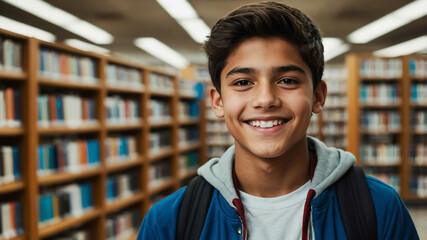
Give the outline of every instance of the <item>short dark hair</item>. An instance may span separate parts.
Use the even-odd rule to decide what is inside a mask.
[[[315,90],[322,78],[324,66],[323,46],[320,32],[318,28],[308,16],[299,10],[284,4],[273,2],[258,3],[245,5],[235,10],[219,20],[212,29],[209,38],[204,44],[204,48],[208,58],[208,67],[212,82],[219,93],[221,89],[220,76],[221,72],[227,63],[227,58],[237,47],[243,41],[253,37],[278,37],[290,43],[297,49],[303,60],[307,64],[311,71],[313,79],[313,85]]]

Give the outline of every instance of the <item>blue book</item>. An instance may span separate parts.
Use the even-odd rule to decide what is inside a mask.
[[[19,179],[21,177],[20,173],[20,169],[19,148],[17,146],[13,146],[12,148],[13,156],[13,163],[14,175],[15,179]]]
[[[54,218],[53,203],[53,196],[54,195],[50,194],[46,196],[46,204],[43,209],[45,212],[46,210],[46,220],[50,220]]]
[[[416,61],[413,59],[409,59],[409,71],[411,76],[415,76],[416,74]]]
[[[56,105],[57,119],[58,121],[62,121],[64,120],[63,105],[63,99],[61,95],[56,95]]]
[[[39,69],[42,73],[45,69],[45,60],[46,50],[43,48],[41,48],[39,53],[39,57],[40,61]]]
[[[40,170],[45,170],[44,161],[44,149],[42,145],[39,145],[37,148],[38,157],[39,169]]]
[[[417,95],[418,91],[417,93],[418,89],[418,86],[415,84],[414,83],[411,87],[411,101],[413,102],[417,102],[418,98],[418,93]]]
[[[87,140],[88,148],[88,160],[89,164],[93,164],[98,163],[100,162],[99,151],[99,142],[96,140],[89,140],[88,142]]]
[[[39,209],[38,213],[39,211],[39,223],[43,223],[44,221],[44,211],[42,211],[44,205],[43,200],[44,202],[44,197],[43,195],[39,197],[38,200],[39,206],[38,211]]]
[[[49,145],[47,148],[48,152],[48,156],[47,160],[48,164],[48,168],[49,170],[53,170],[55,169],[54,164],[55,166],[54,161],[54,147],[53,145]]]
[[[123,143],[124,153],[125,156],[129,156],[129,148],[128,141],[128,137],[123,137],[122,139]]]
[[[23,234],[22,222],[21,207],[20,202],[15,202],[15,222],[16,230],[19,235]]]
[[[195,117],[199,117],[199,106],[198,102],[193,101],[188,105],[190,105],[189,108],[189,113],[190,117],[195,118]]]
[[[107,180],[107,199],[110,200],[114,199],[114,181],[110,176]]]
[[[85,209],[92,206],[91,193],[91,187],[90,183],[83,183],[81,184],[80,184],[82,200],[82,208]]]
[[[41,113],[42,105],[42,96],[38,95],[40,96],[37,96],[37,102],[38,118],[39,123],[42,119],[42,111]]]
[[[15,120],[21,120],[21,102],[20,91],[16,89],[14,91],[14,110]]]

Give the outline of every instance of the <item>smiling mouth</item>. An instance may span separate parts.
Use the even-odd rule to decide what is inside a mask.
[[[270,128],[281,125],[289,121],[289,119],[278,119],[274,120],[256,120],[244,121],[248,124],[254,127],[263,128]]]

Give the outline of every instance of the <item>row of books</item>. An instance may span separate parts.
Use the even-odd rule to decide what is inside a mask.
[[[179,168],[181,173],[184,174],[188,171],[193,169],[197,168],[199,164],[198,165],[199,160],[199,156],[198,152],[194,151],[193,151],[182,154],[179,157]]]
[[[11,87],[4,88],[0,88],[0,127],[17,127],[21,126],[21,108],[20,91]]]
[[[79,127],[89,125],[93,125],[97,123],[95,102],[94,99],[74,94],[41,94],[37,97],[38,117],[38,125],[42,127],[60,126],[75,127]]]
[[[19,148],[16,146],[0,146],[0,184],[4,184],[12,182],[17,180],[21,178],[20,169],[20,165]]]
[[[401,129],[400,125],[400,116],[399,112],[392,110],[390,111],[362,111],[361,122],[361,127],[363,130],[372,131],[398,131]]]
[[[151,73],[149,77],[149,82],[150,90],[162,92],[166,93],[171,94],[174,92],[173,80],[172,77],[167,76],[159,74],[153,73]]]
[[[347,127],[345,123],[343,122],[338,122],[340,123],[334,122],[325,122],[322,127],[322,132],[327,135],[335,135],[339,134],[344,135],[347,133]]]
[[[171,148],[171,133],[170,131],[166,129],[167,130],[158,130],[150,132],[149,138],[150,144],[150,154],[154,154],[163,150]]]
[[[170,101],[157,99],[150,99],[148,107],[148,113],[149,121],[154,123],[155,122],[167,122],[171,121],[171,106]]]
[[[347,97],[344,95],[329,95],[327,98],[325,106],[325,108],[345,108],[347,103]]]
[[[427,75],[427,59],[423,58],[419,58],[421,59],[409,59],[409,69],[410,75],[414,77],[425,78]]]
[[[225,146],[226,145],[222,146],[208,146],[207,154],[208,158],[220,157],[228,148],[230,146]]]
[[[411,87],[411,102],[414,103],[427,104],[427,84],[425,83],[414,83]]]
[[[106,80],[108,85],[113,86],[129,88],[136,89],[143,89],[144,87],[142,79],[142,75],[141,70],[137,69],[109,63],[106,69]]]
[[[381,143],[375,144],[362,144],[360,147],[360,159],[363,163],[368,164],[390,164],[390,165],[394,164],[398,164],[400,161],[400,146],[395,144],[391,144]]]
[[[47,240],[90,240],[94,238],[91,238],[90,230],[87,228],[80,227],[76,228],[70,229],[55,236],[47,238]]]
[[[231,134],[226,132],[224,133],[208,133],[207,136],[207,143],[213,145],[219,145],[217,144],[224,145],[230,145],[234,144],[234,139],[231,135]]]
[[[366,59],[361,61],[360,70],[360,75],[363,77],[374,78],[378,77],[379,78],[400,78],[402,75],[402,59],[383,59],[377,58],[375,59]]]
[[[378,84],[361,84],[360,89],[360,103],[391,104],[401,103],[401,93],[400,88],[395,84],[391,84],[382,83]]]
[[[318,134],[319,130],[318,124],[319,119],[318,115],[314,114],[315,115],[312,115],[307,132],[309,134],[307,135],[316,136]]]
[[[19,42],[11,39],[0,36],[0,71],[13,72],[22,72],[22,43]]]
[[[207,122],[206,129],[207,132],[213,132],[211,133],[220,132],[228,132],[228,130],[225,121],[209,121],[211,122]]]
[[[157,186],[161,184],[165,181],[171,178],[171,174],[170,161],[167,160],[169,159],[164,159],[150,164],[149,171],[149,186],[152,188]]]
[[[51,191],[49,191],[40,194],[38,201],[39,207],[39,224],[43,225],[58,221],[70,217],[78,217],[82,215],[87,211],[93,208],[92,195],[92,187],[91,183],[85,182],[78,184],[71,184],[59,187]]]
[[[425,135],[423,136],[418,136],[413,139],[410,145],[410,158],[413,163],[418,164],[426,165],[427,163],[427,136]]]
[[[347,145],[347,140],[345,136],[325,136],[323,140],[323,141],[327,146],[341,148],[341,149],[345,149]]]
[[[322,112],[322,120],[325,121],[326,121],[345,122],[348,118],[348,116],[347,111],[339,109],[324,109]]]
[[[37,151],[38,175],[45,175],[60,172],[71,172],[75,173],[85,169],[99,166],[100,162],[100,149],[98,140],[75,140],[59,139],[52,142],[39,145]]]
[[[60,52],[46,47],[42,47],[39,52],[39,75],[43,77],[49,78],[55,80],[68,81],[72,82],[81,83],[95,84],[99,82],[97,70],[97,62],[93,59],[89,57],[72,54],[64,52]]]
[[[121,199],[130,197],[139,191],[138,176],[136,172],[130,172],[126,173],[117,174],[109,176],[108,176],[106,184],[107,192],[107,201],[114,201],[118,199]]]
[[[398,192],[400,191],[400,179],[395,169],[378,169],[364,168],[366,174],[374,177],[387,184],[392,187]]]
[[[411,175],[410,182],[410,191],[414,194],[420,197],[427,197],[427,174],[425,173],[422,175]]]
[[[11,201],[13,202],[4,202],[0,203],[0,239],[7,239],[15,237],[19,235],[23,234],[22,221],[22,215],[21,206],[20,202]]]
[[[141,120],[139,108],[139,102],[133,99],[124,99],[120,96],[116,95],[114,96],[110,96],[105,99],[105,103],[107,114],[107,123],[111,125],[136,124],[140,122]]]
[[[108,163],[120,162],[132,160],[136,159],[139,155],[137,149],[137,142],[135,136],[110,136],[106,138],[105,146],[106,144],[106,158]]]
[[[326,65],[324,69],[323,77],[326,81],[328,85],[328,92],[329,90],[329,83],[333,82],[337,82],[344,83],[347,78],[348,74],[347,68],[343,65]],[[345,91],[345,87],[343,90]]]
[[[195,97],[199,94],[198,93],[196,89],[197,82],[187,80],[179,79],[178,82],[178,87],[180,95],[186,96]]]
[[[344,79],[332,81],[326,80],[328,89],[327,91],[328,93],[328,97],[331,95],[342,94],[342,95],[346,94],[347,87],[346,78],[344,78]]]
[[[186,120],[195,119],[199,118],[200,115],[199,104],[197,101],[180,101],[178,105],[178,115],[180,120]]]
[[[179,146],[182,147],[196,143],[198,143],[200,138],[199,133],[199,129],[194,127],[188,127],[184,128],[179,128],[178,133],[178,138]]]
[[[425,110],[417,110],[411,113],[411,125],[413,130],[420,131],[427,131],[427,111]]]
[[[116,240],[129,239],[134,233],[138,231],[141,221],[141,217],[138,209],[132,209],[125,211],[121,212],[108,216],[105,224],[106,236],[106,240]]]

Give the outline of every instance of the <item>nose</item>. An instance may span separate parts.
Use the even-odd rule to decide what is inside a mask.
[[[258,109],[262,109],[266,110],[275,108],[280,106],[280,100],[278,96],[275,87],[271,85],[273,84],[267,83],[259,83],[256,87],[256,91],[254,91],[253,98],[253,106]]]

